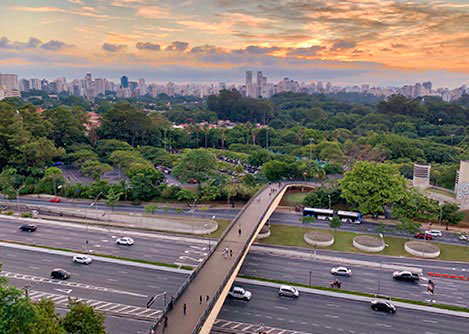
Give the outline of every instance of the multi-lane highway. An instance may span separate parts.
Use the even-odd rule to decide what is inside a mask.
[[[183,213],[178,212],[174,209],[167,209],[167,214],[181,214],[199,217],[211,217],[215,216],[221,219],[233,219],[239,211],[238,209],[221,209],[211,208],[207,210],[201,210],[199,211],[187,208]],[[52,205],[65,208],[67,207],[88,209],[92,201],[80,200],[65,200],[59,203],[50,203],[45,199],[39,199],[28,197],[22,197],[19,204],[38,205]],[[298,226],[305,226],[301,221],[301,213],[292,212],[275,212],[270,219],[270,223],[275,224],[284,224]],[[343,224],[340,228],[340,230],[356,232],[378,233],[377,229],[378,225],[375,223],[366,221],[359,224]],[[469,243],[459,240],[458,235],[454,233],[444,231],[444,227],[435,227],[443,229],[443,236],[434,241],[464,245]],[[117,211],[128,212],[144,212],[144,206],[140,205],[136,205],[120,204],[113,209]],[[392,236],[400,236],[407,237],[406,233],[397,229],[393,226],[387,225],[384,234]],[[325,221],[317,221],[313,224],[307,224],[307,226],[325,228],[329,228],[329,222]],[[112,210],[101,203],[98,208],[101,210]],[[13,207],[17,204],[12,202],[9,205]]]
[[[112,264],[96,260],[89,266],[74,264],[68,256],[57,255],[0,247],[0,261],[4,265],[2,275],[8,275],[11,283],[19,287],[29,286],[30,295],[33,299],[42,297],[50,298],[58,303],[60,308],[64,307],[64,301],[69,294],[76,298],[82,298],[98,309],[109,314],[108,323],[109,334],[144,333],[148,326],[145,317],[158,314],[158,310],[161,306],[161,300],[157,301],[150,311],[145,308],[145,304],[149,297],[158,292],[166,291],[170,294],[176,290],[184,278],[185,274],[136,267],[132,265]],[[253,293],[253,299],[249,302],[227,299],[217,322],[214,332],[218,329],[228,329],[235,333],[251,334],[262,323],[269,327],[269,333],[352,333],[442,333],[466,333],[467,319],[427,312],[399,309],[395,315],[375,313],[371,311],[368,303],[319,295],[303,293],[298,300],[280,297],[275,289],[251,284],[241,284]],[[68,281],[60,282],[48,279],[50,270],[55,267],[61,267],[71,272],[72,276]],[[188,312],[200,303],[197,299],[193,305],[188,305]]]
[[[330,273],[331,266],[346,265],[352,261],[359,261],[370,265],[352,265],[353,275],[349,278],[341,278],[344,289],[373,293],[377,293],[379,278],[381,294],[419,300],[427,300],[431,298],[425,293],[427,281],[425,275],[429,272],[436,272],[459,275],[469,276],[469,266],[463,263],[456,263],[404,258],[393,258],[374,255],[341,253],[329,251],[304,251],[303,258],[291,257],[289,248],[276,248],[285,254],[281,256],[268,254],[269,246],[259,246],[258,250],[251,251],[240,272],[246,275],[309,284],[310,280],[312,285],[327,286],[333,278]],[[209,243],[195,238],[171,236],[165,234],[128,232],[136,240],[132,247],[116,245],[115,239],[126,233],[121,230],[90,227],[88,233],[89,247],[93,252],[131,258],[183,265],[196,266],[203,260],[208,251]],[[37,232],[31,233],[18,231],[19,222],[5,221],[0,223],[0,233],[2,239],[59,248],[85,251],[86,229],[85,225],[76,227],[39,224]],[[436,284],[436,293],[434,298],[439,302],[461,306],[469,306],[469,281],[463,281],[440,278],[431,278]],[[398,282],[392,279],[392,269],[387,269],[390,265],[404,268],[409,267],[422,268],[424,276],[419,285],[405,282]],[[314,254],[343,259],[338,261],[329,261],[316,258]],[[384,269],[380,272],[379,263],[384,264]]]

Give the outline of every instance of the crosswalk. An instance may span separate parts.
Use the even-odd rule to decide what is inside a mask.
[[[291,330],[264,326],[260,324],[254,325],[256,324],[243,323],[232,321],[217,319],[214,324],[212,334],[225,333],[250,333],[248,334],[257,333],[261,329],[263,329],[265,333],[270,334],[309,334],[309,333]]]
[[[161,310],[150,309],[122,304],[83,298],[77,298],[75,299],[84,302],[96,310],[106,313],[118,315],[120,316],[136,318],[144,320],[154,320],[161,312]],[[47,293],[40,291],[30,291],[28,295],[31,300],[36,301],[43,299],[49,299],[59,306],[67,306],[69,296],[67,295]]]

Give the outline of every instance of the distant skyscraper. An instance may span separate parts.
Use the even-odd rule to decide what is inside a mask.
[[[129,88],[129,84],[128,77],[124,75],[124,76],[121,77],[121,88]]]
[[[145,96],[147,93],[147,89],[145,81],[145,79],[141,78],[140,80],[139,78],[139,82],[138,84],[140,96]]]
[[[128,85],[131,91],[132,92],[136,91],[138,87],[138,83],[134,81],[130,81]]]
[[[432,82],[428,81],[429,82],[425,82],[421,85],[424,87],[428,90],[431,91],[432,89]]]
[[[252,84],[252,71],[246,71],[246,77],[245,81],[247,87],[248,84]]]
[[[100,78],[96,78],[98,79],[95,79],[95,89],[94,94],[95,92],[96,96],[101,95],[99,94],[104,95],[105,93],[105,80]]]
[[[1,95],[4,97],[16,97],[20,96],[19,83],[16,74],[0,74],[0,90],[1,88],[3,92]]]
[[[170,82],[167,85],[167,95],[170,96],[174,96],[175,94],[174,83]]]

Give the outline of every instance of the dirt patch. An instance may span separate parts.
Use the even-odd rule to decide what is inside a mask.
[[[419,241],[410,241],[406,243],[407,247],[408,247],[416,251],[423,253],[435,253],[439,251],[439,247],[436,246],[430,243]]]
[[[375,237],[366,235],[362,235],[360,236],[356,236],[354,239],[358,244],[369,247],[378,247],[383,246],[384,243],[382,239]]]
[[[333,238],[334,237],[330,234],[325,232],[317,231],[311,231],[306,233],[307,238],[314,241],[324,242],[331,241]]]

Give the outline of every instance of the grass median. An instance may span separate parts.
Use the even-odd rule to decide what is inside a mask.
[[[329,247],[315,248],[353,253],[357,253],[370,254],[354,248],[352,242],[354,237],[361,234],[366,234],[366,231],[359,233],[343,231],[334,232],[333,230],[323,229],[311,227],[311,225],[305,224],[304,227],[284,225],[276,225],[271,225],[271,236],[258,242],[263,244],[299,247],[313,249],[313,247],[304,241],[304,234],[309,231],[324,231],[330,233],[335,236],[335,241],[333,245]],[[465,246],[446,244],[433,241],[427,241],[439,247],[441,252],[438,260],[451,261],[460,261],[469,262],[469,243]],[[389,246],[385,248],[383,254],[389,256],[398,256],[413,257],[405,251],[404,246],[408,239],[399,237],[385,236],[384,239]]]

